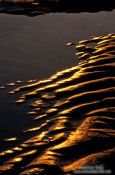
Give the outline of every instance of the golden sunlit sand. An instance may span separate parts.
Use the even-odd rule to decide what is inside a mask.
[[[31,114],[33,118],[37,123],[35,127],[26,129],[24,132],[34,132],[34,136],[11,148],[0,153],[1,166],[0,167],[0,175],[33,175],[37,174],[42,175],[71,175],[77,173],[78,169],[87,166],[103,165],[113,171],[115,159],[114,155],[115,155],[115,100],[115,34],[110,34],[106,36],[95,36],[87,40],[81,41],[77,44],[69,43],[66,45],[70,47],[75,47],[77,53],[75,53],[76,57],[81,61],[78,65],[57,73],[47,80],[41,81],[31,80],[26,83],[28,84],[22,84],[11,92],[15,93],[22,92],[22,95],[16,100],[17,104],[22,104],[28,102],[33,98],[33,102],[30,102],[31,110],[28,114]],[[9,138],[4,141],[13,141],[17,138]],[[14,85],[13,83],[8,85]]]

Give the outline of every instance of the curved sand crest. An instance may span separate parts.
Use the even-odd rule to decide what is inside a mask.
[[[103,165],[107,169],[113,170],[114,168],[115,156],[114,158],[115,150],[115,118],[114,120],[115,112],[115,34],[110,34],[106,36],[92,37],[91,39],[82,41],[77,44],[69,43],[66,45],[75,45],[77,50],[76,57],[82,60],[78,65],[57,73],[47,80],[32,83],[32,81],[28,84],[15,89],[9,93],[11,94],[21,92],[23,93],[17,101],[20,104],[33,99],[33,102],[29,104],[32,108],[31,114],[38,124],[37,126],[24,131],[25,132],[34,132],[34,136],[20,144],[16,147],[12,147],[10,150],[6,150],[0,153],[0,159],[2,163],[0,167],[0,174],[5,175],[13,174],[14,175],[35,175],[33,174],[46,175],[53,174],[58,175],[69,174],[69,175],[77,173],[80,168],[87,166]]]
[[[32,16],[34,16],[48,13],[61,12],[70,13],[89,12],[108,11],[115,9],[115,1],[113,0],[101,0],[101,2],[100,4],[100,0],[67,0],[69,1],[65,0],[0,0],[0,13],[17,14]]]

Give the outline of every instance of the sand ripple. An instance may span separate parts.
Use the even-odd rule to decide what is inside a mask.
[[[31,107],[33,109],[27,114],[32,115],[34,121],[36,119],[37,125],[33,128],[29,128],[23,132],[34,132],[34,136],[15,147],[13,147],[0,153],[0,159],[2,163],[0,167],[0,173],[8,175],[10,174],[17,175],[19,174],[24,175],[36,174],[43,175],[53,174],[52,175],[74,174],[79,169],[84,166],[91,165],[91,166],[103,164],[106,168],[113,169],[115,160],[114,156],[115,152],[115,122],[115,67],[115,34],[110,34],[106,36],[93,37],[88,40],[85,40],[78,43],[68,43],[67,46],[74,45],[77,52],[75,56],[81,60],[79,65],[70,68],[57,73],[47,80],[41,81],[31,81],[24,85],[18,87],[10,92],[12,94],[22,92],[22,94],[16,102],[19,104],[28,102]],[[33,102],[29,103],[32,98]]]

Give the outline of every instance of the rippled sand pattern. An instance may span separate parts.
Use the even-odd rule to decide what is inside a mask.
[[[36,127],[23,131],[26,132],[34,132],[34,136],[15,147],[0,153],[0,159],[3,163],[0,167],[0,174],[15,175],[19,174],[24,175],[33,175],[37,174],[42,175],[71,175],[80,168],[87,165],[98,165],[103,164],[106,168],[113,169],[115,160],[114,154],[115,154],[115,112],[115,34],[110,34],[106,36],[92,37],[91,39],[82,41],[77,44],[75,43],[67,43],[68,46],[74,45],[77,51],[76,55],[81,61],[78,65],[57,73],[45,81],[34,82],[30,81],[28,84],[15,89],[9,93],[14,94],[21,91],[22,95],[17,99],[17,103],[27,103],[33,108],[28,114],[32,115],[37,124]],[[33,98],[33,102],[29,103]]]

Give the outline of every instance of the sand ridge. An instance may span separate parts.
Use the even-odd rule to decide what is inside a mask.
[[[105,36],[96,36],[78,43],[70,43],[66,45],[75,47],[76,51],[76,57],[81,61],[78,65],[57,73],[48,79],[40,81],[35,80],[29,82],[24,86],[22,82],[18,87],[9,92],[14,95],[20,92],[22,93],[15,103],[20,104],[26,103],[33,109],[27,114],[32,116],[34,121],[36,121],[37,125],[22,132],[33,132],[34,136],[13,148],[0,152],[0,162],[1,160],[0,173],[3,175],[7,175],[11,174],[18,175],[32,175],[36,174],[43,175],[56,174],[54,175],[74,174],[80,169],[85,166],[89,166],[104,165],[106,169],[114,170],[115,152],[115,118],[114,120],[115,112],[115,34],[109,34]],[[33,99],[33,103],[29,101]]]

